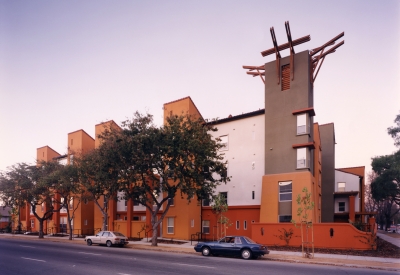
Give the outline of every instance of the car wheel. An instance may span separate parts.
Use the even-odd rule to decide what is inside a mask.
[[[203,247],[202,250],[202,255],[205,256],[209,256],[211,254],[210,249],[209,247]]]
[[[241,252],[241,257],[246,260],[250,259],[252,258],[252,254],[250,250],[248,249],[243,249]]]
[[[106,243],[107,248],[108,247],[111,247],[112,246],[112,242],[108,240]]]
[[[87,241],[87,245],[90,246],[92,245],[92,242],[89,238]]]

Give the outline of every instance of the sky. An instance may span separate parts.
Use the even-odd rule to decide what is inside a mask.
[[[369,171],[372,157],[394,153],[396,148],[387,132],[400,110],[400,0],[377,1],[268,1],[216,1],[133,1],[17,1],[0,0],[0,171],[4,171],[10,166],[20,162],[35,163],[36,149],[47,145],[62,155],[67,152],[67,133],[82,129],[93,137],[96,124],[113,119],[117,124],[131,117],[135,111],[152,114],[157,125],[163,124],[163,103],[190,96],[205,119],[224,118],[264,108],[264,87],[260,78],[247,75],[242,65],[261,65],[274,60],[274,56],[262,57],[260,52],[273,47],[269,29],[273,25],[279,45],[287,42],[284,22],[289,20],[293,39],[310,34],[311,41],[295,47],[296,53],[320,46],[343,31],[345,43],[333,54],[327,56],[314,84],[314,121],[323,124],[334,122],[335,126],[337,168],[363,166]],[[290,55],[287,50],[282,52],[282,56]]]

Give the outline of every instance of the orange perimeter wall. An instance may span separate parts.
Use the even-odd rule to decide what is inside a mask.
[[[372,235],[369,233],[360,231],[350,224],[346,223],[319,223],[313,225],[314,241],[314,248],[346,249],[363,250],[371,250],[371,245],[367,244]],[[285,241],[280,239],[279,236],[283,234],[285,228],[288,232],[291,228],[294,232],[288,246],[301,246],[301,233],[300,228],[296,228],[293,224],[289,223],[286,224],[282,223],[256,223],[252,225],[252,239],[257,242],[269,246],[282,246],[286,245]],[[333,237],[330,236],[330,230],[333,229]],[[309,239],[311,242],[311,235],[309,235]]]

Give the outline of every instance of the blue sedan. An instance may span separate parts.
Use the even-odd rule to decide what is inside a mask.
[[[258,244],[249,238],[245,236],[226,236],[217,241],[209,242],[200,242],[193,248],[197,252],[201,252],[203,256],[207,256],[212,255],[216,256],[219,255],[225,255],[240,256],[244,259],[255,259],[266,254],[269,254],[269,250],[266,246]]]

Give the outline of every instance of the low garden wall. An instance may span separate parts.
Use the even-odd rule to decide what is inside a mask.
[[[311,242],[312,240],[311,232],[313,231],[314,243],[315,248],[345,249],[362,250],[368,250],[375,249],[375,236],[368,232],[360,231],[352,225],[348,223],[319,223],[317,224],[313,224],[312,228],[309,228],[309,232],[308,241]],[[290,223],[254,223],[251,228],[252,232],[252,239],[257,242],[269,246],[283,246],[287,245],[292,246],[301,246],[302,242],[301,234],[301,230]],[[304,241],[306,241],[306,235],[303,228],[304,236]]]

